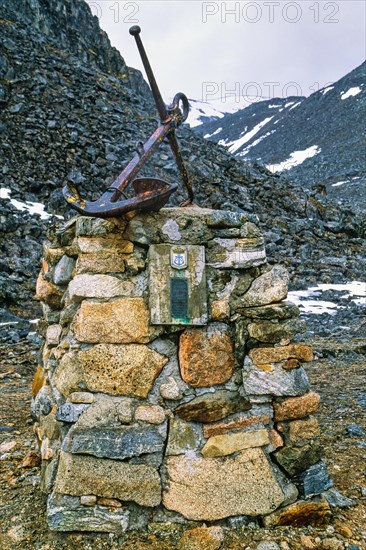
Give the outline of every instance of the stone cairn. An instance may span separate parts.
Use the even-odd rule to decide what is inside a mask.
[[[320,430],[313,415],[319,404],[319,395],[312,392],[302,363],[314,360],[311,348],[298,342],[297,334],[303,330],[297,306],[287,302],[288,274],[283,266],[266,264],[264,242],[254,217],[239,213],[190,207],[170,208],[125,219],[74,218],[45,242],[43,264],[37,283],[37,298],[43,302],[44,318],[39,324],[44,344],[33,386],[32,410],[37,420],[35,428],[42,457],[41,489],[48,494],[47,520],[51,529],[58,531],[98,531],[117,532],[143,528],[150,522],[218,522],[231,528],[255,521],[259,526],[296,525],[328,521],[331,509],[322,494],[331,484],[317,439]]]

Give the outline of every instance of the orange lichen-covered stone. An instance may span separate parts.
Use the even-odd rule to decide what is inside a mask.
[[[235,366],[235,360],[232,340],[227,330],[228,326],[220,323],[204,329],[190,329],[185,331],[180,338],[179,353],[179,360],[181,376],[185,382],[195,387],[205,387],[225,383],[232,376]]]
[[[298,397],[291,397],[280,402],[274,403],[274,419],[277,421],[298,419],[299,418],[303,418],[316,411],[320,402],[320,395],[314,392],[310,392]]]
[[[288,437],[292,443],[296,443],[301,441],[305,439],[314,439],[320,435],[320,428],[317,419],[313,417],[309,417],[308,419],[301,419],[292,421],[288,423]]]
[[[270,443],[273,449],[275,450],[281,447],[283,447],[284,444],[283,439],[276,429],[272,429],[269,433],[269,435]]]
[[[75,332],[77,340],[81,342],[96,343],[113,343],[117,344],[138,343],[147,343],[154,339],[161,331],[156,327],[149,326],[149,313],[146,304],[142,298],[121,298],[116,300],[105,303],[83,301],[75,322]]]
[[[288,359],[282,366],[283,369],[287,370],[291,370],[299,367],[300,365],[300,363],[298,359],[290,358],[292,359]]]
[[[213,321],[221,321],[228,318],[230,315],[230,306],[228,302],[224,300],[216,300],[212,302],[211,309],[211,313]]]
[[[32,397],[36,397],[40,390],[45,384],[45,382],[46,376],[45,371],[41,365],[38,365],[32,384]]]
[[[207,438],[218,435],[224,434],[228,432],[247,428],[251,426],[259,425],[264,424],[269,424],[270,420],[271,420],[269,415],[263,414],[263,415],[247,417],[236,418],[235,420],[230,420],[208,424],[203,426],[203,434],[205,438]]]
[[[273,513],[263,519],[265,527],[280,526],[284,526],[289,525],[298,527],[310,525],[323,525],[327,523],[331,516],[331,511],[329,505],[325,499],[322,498],[315,501],[299,501]]]
[[[80,254],[76,264],[76,269],[77,273],[95,273],[99,274],[110,273],[121,273],[125,271],[125,254],[121,253],[98,253],[92,254]]]
[[[40,273],[37,280],[36,285],[36,299],[44,302],[50,306],[55,309],[61,309],[61,299],[63,295],[63,291],[58,287],[51,282],[47,281],[43,278],[42,273]]]
[[[144,345],[131,344],[127,345],[112,345],[100,344],[89,349],[77,352],[66,353],[62,358],[54,377],[56,386],[61,393],[67,395],[78,390],[81,385],[89,391],[107,393],[113,395],[122,395],[146,398],[152,387],[155,380],[169,359]]]
[[[221,546],[224,539],[224,532],[221,526],[212,526],[210,527],[200,527],[188,530],[185,531],[178,544],[178,550],[218,550]]]
[[[273,347],[255,348],[249,351],[249,356],[255,365],[258,365],[271,363],[275,363],[292,358],[304,361],[313,361],[313,354],[312,349],[308,346],[297,344],[291,344],[293,345]]]

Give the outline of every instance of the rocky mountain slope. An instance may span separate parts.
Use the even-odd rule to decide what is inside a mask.
[[[62,222],[56,215],[68,218],[74,214],[63,200],[61,190],[66,181],[73,181],[89,198],[105,190],[133,156],[136,140],[145,141],[156,127],[157,119],[148,88],[138,71],[127,67],[119,53],[112,48],[86,3],[78,0],[0,0],[0,223],[1,241],[0,282],[1,322],[13,322],[10,313],[29,319],[39,315],[38,305],[32,300],[36,275],[39,270],[41,245],[46,231]],[[257,215],[267,239],[267,251],[271,261],[283,262],[289,267],[294,285],[299,287],[316,282],[341,281],[361,278],[365,267],[364,241],[365,221],[361,214],[355,214],[351,207],[334,204],[317,191],[300,190],[283,176],[272,173],[258,164],[234,158],[226,149],[204,139],[188,127],[181,127],[177,133],[193,184],[198,205],[246,211]],[[169,181],[179,181],[179,175],[169,149],[164,145],[146,167],[145,174],[155,175]],[[176,204],[186,197],[181,185],[179,191],[171,201]],[[42,208],[53,216],[47,217]]]
[[[257,161],[265,165],[272,171],[284,174],[303,187],[310,189],[316,185],[334,199],[353,202],[354,207],[366,209],[366,151],[364,122],[366,113],[366,85],[365,87],[366,61],[337,82],[314,93],[307,98],[301,97],[278,98],[259,102],[232,114],[228,114],[219,120],[205,123],[194,128],[209,140],[225,145],[234,156],[247,160]]]

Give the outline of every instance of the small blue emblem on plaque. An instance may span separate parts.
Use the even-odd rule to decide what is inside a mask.
[[[188,267],[187,252],[187,250],[183,249],[173,249],[172,248],[170,257],[171,263],[171,267],[175,268],[176,269],[184,269]]]

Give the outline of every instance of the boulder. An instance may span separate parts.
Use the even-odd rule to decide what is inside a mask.
[[[102,458],[106,458],[124,460],[124,459],[148,453],[162,452],[164,448],[166,430],[161,431],[154,427],[133,425],[129,426],[109,427],[81,428],[75,424],[69,431],[62,443],[62,451],[69,452],[75,454],[87,454]]]
[[[242,298],[240,307],[254,307],[261,306],[281,301],[287,297],[289,277],[288,271],[282,265],[275,265],[269,270],[254,280],[250,288]]]
[[[245,449],[257,447],[261,447],[269,443],[269,438],[268,431],[264,429],[254,431],[240,432],[214,436],[208,439],[201,452],[204,457],[213,457],[226,456]]]
[[[142,298],[121,298],[116,300],[105,303],[100,303],[92,301],[83,301],[75,321],[75,334],[78,341],[90,343],[112,343],[116,344],[139,343],[146,343],[151,341],[161,333],[163,329],[156,327],[149,326],[149,312],[147,306]]]
[[[303,501],[299,501],[279,510],[264,518],[264,523],[265,527],[272,527],[289,525],[295,527],[305,527],[309,525],[316,526],[321,526],[327,524],[332,516],[331,511],[327,502],[323,497],[311,500]]]
[[[280,401],[274,402],[274,412],[275,414],[274,419],[277,421],[303,418],[316,411],[320,402],[320,395],[314,392],[309,392],[301,396],[285,399]]]
[[[282,369],[281,366],[272,366],[270,370],[264,370],[253,365],[250,359],[247,357],[244,362],[243,375],[243,384],[246,395],[261,395],[284,396],[294,396],[301,395],[308,391],[309,387],[309,382],[305,370],[301,367],[291,370]]]
[[[68,395],[82,387],[92,392],[102,392],[113,395],[124,395],[134,397],[146,397],[152,388],[155,380],[168,360],[166,357],[151,349],[146,346],[137,344],[123,345],[100,344],[84,351],[66,353],[62,358],[54,376],[55,385],[64,395]]]
[[[119,499],[123,501],[133,501],[142,506],[154,507],[159,505],[161,501],[161,493],[160,476],[154,468],[141,464],[130,464],[116,460],[102,459],[84,455],[74,455],[61,451],[58,470],[55,482],[55,492],[67,495],[76,496],[92,494],[102,497]]]
[[[233,347],[233,343],[228,331],[228,326],[222,323],[214,323],[205,328],[199,328],[185,330],[180,338],[179,345],[179,363],[182,379],[187,383],[195,387],[205,387],[224,383],[230,378],[234,371],[235,365],[235,361]]]
[[[255,515],[268,514],[276,509],[284,500],[284,495],[275,477],[272,469],[262,449],[256,448],[242,451],[234,457],[220,458],[201,458],[190,455],[184,455],[168,457],[166,464],[168,483],[163,495],[163,503],[167,509],[178,512],[188,519],[195,520],[212,521],[238,515]]]

